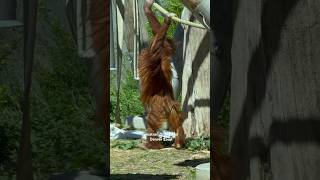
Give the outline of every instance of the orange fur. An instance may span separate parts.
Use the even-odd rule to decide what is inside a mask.
[[[170,65],[171,58],[175,51],[175,47],[172,41],[166,38],[166,33],[171,22],[166,18],[165,22],[157,32],[149,48],[144,49],[140,54],[138,67],[141,86],[141,100],[147,111],[147,129],[149,133],[156,133],[159,128],[161,127],[163,122],[167,120],[171,130],[176,132],[175,148],[182,148],[184,141],[184,132],[182,127],[183,119],[180,109],[180,104],[174,100],[173,89],[171,83],[172,74],[171,69],[171,63]],[[158,143],[149,141],[146,146],[149,148],[161,148],[162,146]]]

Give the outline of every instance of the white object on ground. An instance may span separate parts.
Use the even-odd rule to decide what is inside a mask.
[[[132,130],[128,131],[115,127],[115,125],[114,124],[110,124],[110,139],[114,140],[115,139],[141,139],[143,135],[146,132],[136,130]]]
[[[131,130],[127,131],[116,127],[114,124],[110,124],[110,138],[111,140],[120,139],[141,139],[141,138],[146,140],[146,136],[149,134],[143,131],[135,130]],[[172,138],[173,140],[175,137],[175,133],[170,131],[164,130],[162,130],[157,134],[163,138],[168,139]]]

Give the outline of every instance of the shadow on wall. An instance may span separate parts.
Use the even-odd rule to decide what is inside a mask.
[[[319,121],[320,117],[313,117],[315,118],[301,119],[288,119],[287,122],[282,122],[278,119],[274,119],[269,131],[269,144],[264,143],[264,140],[260,137],[255,137],[251,138],[249,143],[252,147],[251,152],[250,158],[256,157],[260,157],[263,161],[267,161],[269,157],[268,156],[270,152],[270,148],[274,144],[280,142],[284,144],[290,144],[296,142],[302,143],[309,142],[313,142],[320,146],[320,123]],[[286,131],[284,134],[284,128]]]
[[[198,75],[198,72],[201,65],[204,61],[206,56],[209,54],[210,48],[206,47],[210,44],[210,34],[208,31],[203,38],[194,58],[195,60],[192,61],[192,73],[189,78],[187,82],[188,82],[186,87],[188,87],[186,94],[186,96],[182,105],[182,109],[189,111],[188,102],[191,95],[194,90],[194,80],[197,79]],[[204,101],[202,102],[197,102],[202,104],[200,105],[204,105],[206,102]],[[196,105],[197,104],[193,105],[196,106]],[[209,103],[208,106],[209,108]]]
[[[315,142],[320,146],[320,134],[318,130],[320,127],[319,117],[315,117],[299,119],[300,118],[292,119],[286,119],[287,122],[281,122],[277,119],[272,119],[272,123],[269,132],[269,143],[265,144],[265,138],[257,137],[250,138],[249,133],[250,128],[253,119],[253,115],[259,111],[266,96],[266,83],[270,75],[270,67],[275,55],[279,49],[281,34],[285,23],[291,11],[295,6],[299,0],[284,1],[272,0],[267,0],[263,5],[261,16],[261,37],[257,46],[251,56],[247,75],[247,95],[242,106],[242,111],[234,131],[233,139],[231,139],[231,154],[234,162],[233,173],[237,178],[233,177],[233,179],[244,180],[250,178],[250,160],[255,157],[260,158],[261,164],[265,164],[269,167],[265,169],[266,173],[270,173],[270,149],[277,142],[281,142],[285,144],[296,142],[300,143],[309,142]],[[236,15],[238,7],[236,7]],[[236,16],[233,20],[237,20]]]

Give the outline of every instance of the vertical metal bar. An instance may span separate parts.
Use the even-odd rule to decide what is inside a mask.
[[[111,28],[112,35],[111,36],[110,52],[112,53],[111,60],[113,64],[113,66],[110,66],[110,70],[116,70],[118,66],[117,60],[118,56],[117,57],[118,47],[118,33],[117,28],[118,30],[117,19],[117,8],[115,0],[112,0],[111,9],[111,14],[110,18],[112,23]]]
[[[31,151],[31,129],[30,106],[30,95],[32,78],[34,51],[36,32],[37,10],[38,0],[24,0],[24,25],[25,23],[24,30],[24,89],[22,105],[22,124],[20,142],[18,158],[17,176],[17,180],[33,180],[32,164]]]
[[[137,38],[137,34],[138,28],[137,30],[138,25],[137,27],[138,22],[137,15],[137,7],[136,0],[134,0],[133,5],[134,21],[134,50],[133,54],[134,58],[133,56],[134,68],[134,78],[137,80],[139,80],[138,71],[138,49],[137,45],[138,43]]]
[[[116,54],[117,70],[116,85],[117,83],[116,102],[116,107],[115,120],[116,125],[120,125],[121,124],[121,120],[120,97],[121,79],[122,57],[122,49],[120,48],[119,39],[119,32],[118,34],[119,28],[118,24],[119,18],[118,20],[119,16],[116,16],[117,19],[116,20],[117,24],[116,29],[117,34],[116,32],[117,37],[115,49],[116,49]],[[118,4],[115,4],[117,5],[116,8],[116,15],[118,12]],[[122,4],[122,0],[120,0],[117,2],[121,1]],[[121,35],[123,34],[121,33],[120,33]],[[121,40],[120,44],[122,42]]]
[[[135,0],[135,5],[136,11],[135,9],[136,14],[135,12],[136,18],[136,28],[135,32],[136,40],[136,77],[137,75],[136,79],[139,80],[138,67],[138,58],[140,47],[140,25],[139,12],[139,8],[137,0]]]

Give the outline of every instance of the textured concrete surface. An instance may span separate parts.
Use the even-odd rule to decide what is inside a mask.
[[[196,167],[196,180],[210,180],[210,163],[203,163],[205,164],[201,164],[197,166]]]

